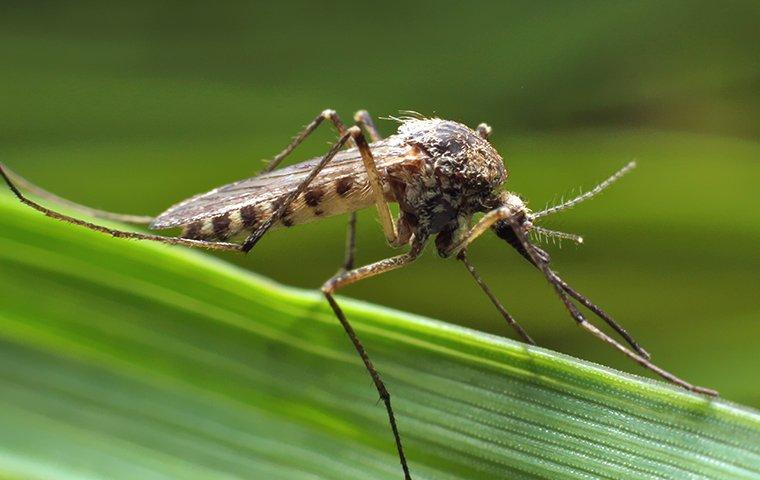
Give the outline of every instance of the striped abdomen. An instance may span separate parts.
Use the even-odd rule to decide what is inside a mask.
[[[280,220],[272,226],[276,228],[282,226],[288,227],[305,223],[318,219],[362,209],[372,205],[373,201],[369,184],[365,175],[342,177],[335,179],[330,183],[320,182],[309,187],[288,206]],[[200,219],[183,226],[182,237],[201,240],[220,241],[245,236],[251,233],[262,223],[270,218],[280,207],[291,192],[285,192],[263,202],[254,202],[213,217]]]

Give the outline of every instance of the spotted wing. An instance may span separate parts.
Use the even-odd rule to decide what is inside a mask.
[[[201,223],[217,218],[227,218],[238,223],[238,227],[251,227],[271,213],[284,199],[298,187],[320,161],[319,157],[304,162],[216,188],[206,193],[200,194],[177,204],[155,218],[151,225],[152,229],[162,229]],[[289,222],[300,223],[321,215],[332,215],[366,207],[372,203],[366,172],[360,154],[355,147],[339,152],[311,183],[309,187],[288,212]],[[394,163],[404,161],[408,148],[385,142],[375,142],[371,147],[382,177],[385,168]]]

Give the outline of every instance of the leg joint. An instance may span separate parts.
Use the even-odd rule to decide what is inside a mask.
[[[351,137],[355,139],[363,135],[360,127],[356,125],[352,125],[347,131],[351,136]]]

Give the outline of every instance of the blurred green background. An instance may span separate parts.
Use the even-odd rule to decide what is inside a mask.
[[[263,2],[259,3],[137,2],[3,2],[0,14],[0,158],[19,173],[54,192],[87,205],[124,212],[154,214],[187,196],[254,173],[321,109],[332,107],[348,120],[356,109],[366,108],[377,118],[408,109],[461,121],[472,126],[484,120],[494,127],[492,141],[508,162],[510,187],[538,207],[591,186],[633,158],[640,168],[598,199],[544,222],[545,226],[584,234],[584,247],[548,245],[560,273],[617,317],[664,366],[691,381],[718,389],[729,399],[760,407],[758,380],[760,327],[757,183],[760,178],[760,12],[759,2],[395,2]],[[643,375],[643,371],[577,329],[543,279],[498,239],[486,237],[471,249],[471,257],[508,308],[543,346]],[[417,265],[345,290],[347,295],[500,334],[513,335],[457,261],[441,261],[431,248]],[[314,289],[336,270],[343,256],[345,218],[338,218],[268,235],[248,257],[222,256],[282,283]],[[358,261],[367,262],[391,255],[372,211],[359,215]],[[325,128],[298,150],[293,162],[323,153],[334,134]],[[384,134],[394,133],[394,122],[377,121]]]

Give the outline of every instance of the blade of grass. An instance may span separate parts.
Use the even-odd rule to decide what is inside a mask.
[[[376,479],[401,478],[385,417],[370,382],[326,304],[318,294],[284,287],[208,256],[183,249],[114,239],[44,218],[2,194],[0,204],[0,476],[31,478],[278,478],[289,479],[342,478]],[[760,416],[754,411],[720,400],[711,400],[553,352],[372,305],[342,299],[347,312],[390,387],[415,479],[497,478],[758,478],[760,474]]]

